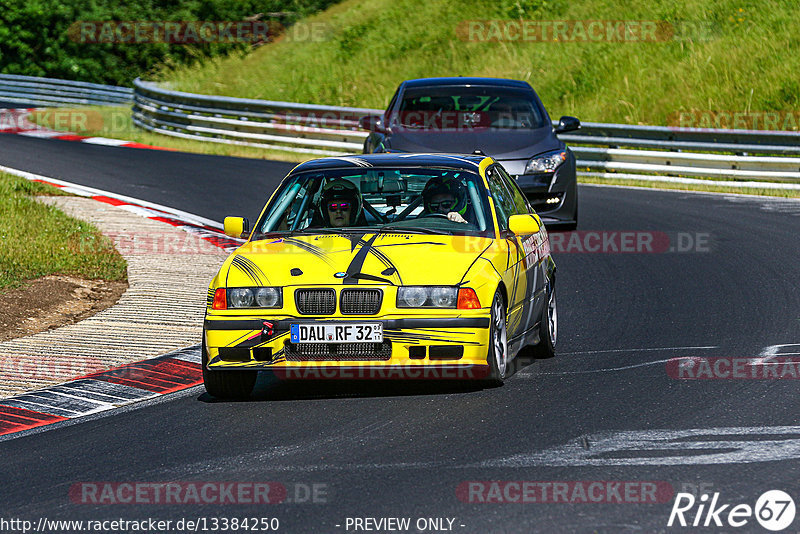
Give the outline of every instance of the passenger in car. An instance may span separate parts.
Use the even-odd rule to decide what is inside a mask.
[[[437,176],[428,181],[422,193],[424,205],[423,216],[440,214],[454,222],[463,223],[468,223],[467,217],[469,210],[466,190],[460,180],[442,176]]]

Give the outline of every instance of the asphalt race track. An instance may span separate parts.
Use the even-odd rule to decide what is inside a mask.
[[[271,193],[284,177],[295,165],[291,163],[165,151],[121,148],[3,134],[0,138],[0,165],[15,168],[166,205],[213,219],[221,222],[226,215],[248,216],[254,221]]]
[[[99,417],[0,442],[3,515],[7,517],[83,520],[278,517],[281,532],[355,532],[354,518],[408,517],[413,524],[420,518],[450,518],[436,531],[477,532],[628,532],[695,531],[691,526],[666,528],[676,492],[699,489],[731,507],[719,516],[722,522],[734,504],[754,505],[763,492],[776,489],[800,496],[800,430],[797,380],[678,380],[668,376],[666,360],[679,357],[757,358],[799,352],[800,326],[799,201],[581,186],[581,222],[580,245],[555,235],[559,309],[558,355],[551,360],[525,361],[504,387],[489,389],[449,384],[274,384],[261,380],[251,401],[215,402],[202,387]],[[148,200],[218,220],[228,213],[255,217],[267,195],[292,164],[109,147],[0,135],[0,164]],[[287,491],[287,501],[275,504],[90,504],[68,496],[74,484],[104,482],[206,482],[279,482]],[[461,492],[469,481],[606,482],[646,482],[673,489],[658,502],[632,496],[626,504],[608,496],[597,503],[561,502],[473,502],[490,494]],[[614,252],[619,232],[642,232],[662,243],[666,236],[673,251]],[[754,517],[742,527],[711,527],[705,531],[763,532]],[[592,247],[605,241],[598,252],[579,252]],[[685,517],[693,522],[697,505]]]
[[[28,108],[37,107],[37,105],[33,103],[27,102],[16,102],[0,101],[0,110],[5,108],[9,109],[18,108]]]

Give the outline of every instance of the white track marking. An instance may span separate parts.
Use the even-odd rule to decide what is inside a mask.
[[[761,211],[772,213],[784,213],[792,215],[800,215],[800,202],[794,198],[784,198],[743,196],[727,195],[724,196],[725,200],[733,204],[757,204]]]
[[[795,190],[800,189],[800,184],[790,183],[747,181],[722,181],[706,179],[688,178],[668,176],[652,176],[624,173],[584,173],[578,172],[578,178],[584,176],[623,180],[627,179],[650,182],[673,183],[699,185],[711,185],[719,187],[747,188],[762,189],[791,190]]]
[[[800,459],[800,426],[775,426],[771,427],[727,427],[674,430],[649,430],[613,431],[582,435],[567,443],[540,451],[524,453],[467,464],[457,464],[446,460],[411,462],[305,464],[280,464],[279,457],[304,452],[302,446],[283,447],[271,450],[269,470],[299,472],[427,469],[462,469],[554,467],[609,466],[742,464]],[[264,461],[264,453],[250,453],[225,459],[221,465],[195,464],[181,467],[197,469],[201,472],[229,469],[228,462],[238,465],[259,455],[258,460]]]
[[[524,373],[516,373],[521,378],[536,378],[543,375],[558,375],[581,374],[589,374],[619,371],[665,363],[672,359],[663,359],[620,367],[595,369],[595,370],[551,372]]]
[[[800,344],[779,344],[765,347],[760,354],[758,358],[751,359],[751,365],[762,365],[779,356],[787,356],[800,355],[800,352],[782,352],[781,349],[785,347],[795,347],[800,348]]]
[[[686,346],[684,347],[668,347],[646,348],[618,349],[599,350],[589,351],[578,351],[574,352],[556,353],[559,355],[594,354],[607,353],[642,352],[647,351],[659,351],[682,350],[709,350],[718,348],[718,346]]]
[[[17,135],[38,138],[50,138],[67,135],[71,135],[66,132],[59,132],[43,130],[31,130],[29,131],[18,132]]]
[[[518,372],[515,376],[521,378],[534,378],[544,375],[556,375],[589,374],[620,371],[641,367],[649,366],[670,361],[670,359],[659,360],[644,362],[618,367],[576,371],[548,372],[538,372],[528,369]],[[718,348],[718,346],[688,346],[686,347],[635,348],[633,349],[614,349],[590,351],[582,351],[562,353],[557,353],[557,356],[567,356],[587,354],[604,354],[617,353],[640,352],[665,351],[702,350],[710,350]]]
[[[101,145],[108,146],[120,146],[125,145],[130,143],[130,141],[100,137],[91,137],[80,140],[85,143]]]
[[[596,466],[737,464],[800,459],[800,426],[775,426],[771,427],[731,427],[676,430],[650,430],[616,431],[585,435],[566,444],[535,452],[518,454],[505,458],[484,461],[469,467],[509,467],[520,468],[542,466]]]
[[[0,165],[0,171],[30,180],[41,180],[68,187],[70,188],[70,192],[83,191],[82,196],[104,196],[126,202],[161,211],[162,213],[169,214],[172,218],[194,224],[209,226],[214,228],[223,229],[223,225],[219,222],[208,219],[204,217],[166,206],[135,198],[62,180],[42,175],[32,173]]]

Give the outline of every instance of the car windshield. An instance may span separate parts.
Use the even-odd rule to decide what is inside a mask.
[[[325,233],[380,231],[453,235],[490,235],[494,227],[484,186],[478,174],[463,170],[432,168],[357,168],[302,172],[286,178],[254,228],[254,239],[261,239],[270,234],[290,232]]]
[[[534,129],[544,126],[546,122],[543,115],[536,104],[531,92],[512,88],[494,87],[437,86],[405,89],[399,108],[399,113],[392,117],[393,124],[414,129],[466,129],[485,128],[508,129]]]

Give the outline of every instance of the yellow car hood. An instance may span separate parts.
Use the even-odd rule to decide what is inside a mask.
[[[493,240],[485,237],[402,234],[384,234],[367,233],[352,235],[328,234],[277,238],[247,242],[237,250],[228,261],[227,279],[224,283],[229,287],[307,285],[353,283],[356,278],[359,284],[386,283],[409,285],[452,285],[460,282],[469,268]]]

